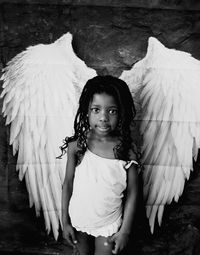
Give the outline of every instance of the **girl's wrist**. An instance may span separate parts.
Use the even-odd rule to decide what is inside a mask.
[[[130,235],[131,231],[130,230],[121,228],[119,231],[120,233],[126,235]]]

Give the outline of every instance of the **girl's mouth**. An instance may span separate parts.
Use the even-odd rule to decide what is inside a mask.
[[[100,131],[104,131],[104,132],[109,130],[110,129],[109,126],[98,126],[98,128]]]

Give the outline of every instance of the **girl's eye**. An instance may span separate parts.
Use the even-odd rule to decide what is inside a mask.
[[[109,114],[114,115],[118,114],[118,113],[117,109],[110,109],[109,112]]]
[[[91,111],[94,113],[99,113],[100,109],[99,111],[99,108],[91,108]]]

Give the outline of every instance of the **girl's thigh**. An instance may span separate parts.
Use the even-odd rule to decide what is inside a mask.
[[[85,233],[78,231],[76,233],[76,238],[78,242],[77,243],[74,249],[74,254],[81,255],[93,255],[94,253],[94,237],[91,236]]]
[[[108,243],[108,238],[101,236],[95,238],[95,253],[93,254],[98,255],[110,255],[112,254],[113,244],[109,242]]]

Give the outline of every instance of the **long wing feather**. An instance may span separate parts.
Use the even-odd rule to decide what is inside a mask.
[[[200,62],[192,57],[189,53],[167,48],[156,39],[151,37],[149,41],[148,49],[145,58],[135,64],[130,71],[124,71],[121,76],[128,84],[133,92],[139,93],[140,108],[140,112],[138,120],[141,121],[140,130],[143,137],[142,147],[144,168],[143,179],[144,177],[144,196],[146,200],[146,211],[152,233],[154,229],[156,214],[161,225],[164,205],[171,203],[173,199],[177,202],[182,193],[184,188],[185,180],[189,178],[191,169],[193,171],[193,158],[196,159],[200,145],[200,101],[198,97],[200,93]]]
[[[3,81],[3,90],[1,96],[3,99],[3,112],[6,117],[6,125],[10,124],[10,144],[12,144],[14,154],[18,152],[17,165],[17,169],[21,180],[25,175],[26,184],[29,195],[30,206],[34,206],[38,216],[42,208],[48,233],[52,228],[55,239],[57,239],[59,226],[61,223],[61,197],[62,185],[65,173],[66,157],[61,160],[55,158],[60,154],[59,147],[62,143],[63,137],[72,135],[74,117],[77,106],[79,94],[86,81],[96,75],[96,71],[86,66],[84,62],[75,55],[72,46],[72,35],[68,32],[52,44],[31,46],[11,60],[7,65],[1,78]]]

